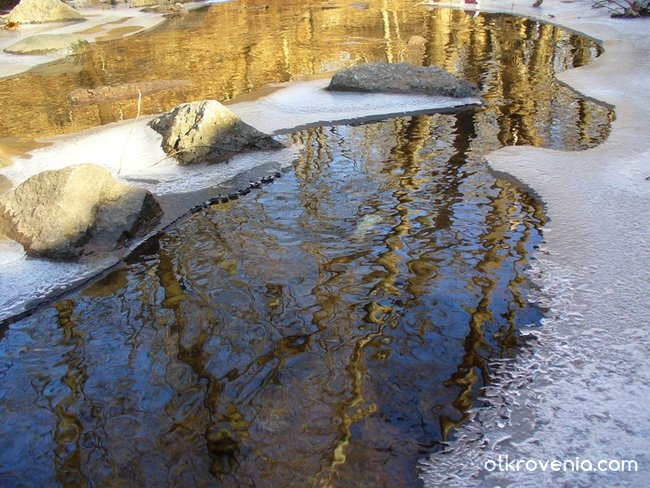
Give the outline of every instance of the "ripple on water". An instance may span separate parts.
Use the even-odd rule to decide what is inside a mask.
[[[224,52],[243,44],[240,20],[266,14],[277,21],[247,23],[258,41],[231,59],[245,59],[245,69],[229,69],[228,55],[221,53],[224,69],[215,73],[213,52],[209,70],[193,50],[198,93],[225,99],[257,86],[310,74],[325,62],[335,62],[351,25],[361,40],[345,49],[372,59],[403,58],[421,64],[446,63],[480,85],[486,106],[456,114],[434,114],[400,117],[372,123],[310,128],[283,136],[302,148],[293,169],[272,184],[227,204],[210,206],[179,223],[105,277],[8,327],[0,343],[1,445],[9,454],[0,465],[0,483],[73,484],[211,485],[217,476],[224,485],[318,484],[396,486],[417,484],[417,459],[437,449],[467,418],[470,407],[490,399],[494,364],[528,352],[516,346],[521,326],[540,323],[540,311],[526,300],[529,292],[523,273],[541,236],[542,208],[529,194],[485,171],[480,155],[500,145],[531,144],[568,149],[591,147],[606,135],[609,111],[554,84],[554,70],[588,61],[594,48],[592,42],[525,19],[422,10],[400,0],[396,16],[376,2],[346,18],[346,8],[324,10],[280,2],[262,10],[216,7],[180,20],[197,29],[166,27],[149,35],[102,46],[116,78],[129,78],[121,59],[145,63],[154,75],[164,80],[173,52],[150,59],[160,48],[175,49],[168,37],[190,33],[200,39],[204,51],[219,24]],[[112,119],[117,106],[76,108],[63,116],[55,111],[41,126],[76,127]],[[177,102],[167,93],[145,101],[145,111]],[[103,72],[94,51],[81,62],[94,75]],[[426,36],[422,49],[405,46],[410,34]],[[42,80],[56,100],[61,78]],[[304,28],[331,29],[332,36],[306,35]],[[512,76],[513,66],[526,67],[532,76]],[[523,38],[534,39],[533,54],[522,48]],[[285,29],[285,42],[277,32],[284,21],[298,30]],[[107,56],[132,45],[131,56]],[[13,114],[2,128],[21,126]],[[23,119],[27,132],[38,122]],[[222,70],[233,81],[222,84]]]
[[[3,342],[5,360],[12,366],[4,380],[39,371],[50,386],[46,408],[53,452],[64,453],[56,470],[101,478],[108,467],[155,465],[176,483],[188,473],[170,468],[203,465],[205,470],[191,475],[196,482],[207,482],[214,473],[233,483],[246,484],[248,479],[275,481],[292,471],[297,482],[367,479],[369,483],[417,482],[415,467],[418,457],[434,448],[462,418],[488,377],[486,357],[510,353],[519,324],[538,321],[538,312],[526,303],[521,273],[533,246],[539,241],[538,204],[507,182],[496,180],[475,163],[447,164],[457,151],[468,151],[471,136],[458,130],[457,118],[473,115],[417,115],[364,125],[307,129],[286,137],[306,148],[292,171],[269,186],[227,204],[213,206],[172,227],[147,253],[58,304],[12,326]],[[45,392],[9,394],[35,402]],[[124,468],[124,478],[142,479],[143,473]],[[83,468],[68,464],[79,457],[85,459]],[[443,137],[451,142],[443,148],[435,143]],[[90,455],[100,449],[103,457]]]

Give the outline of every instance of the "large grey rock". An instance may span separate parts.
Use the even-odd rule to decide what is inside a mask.
[[[162,148],[167,154],[176,158],[180,165],[185,165],[202,162],[221,162],[236,153],[247,150],[279,148],[284,146],[269,136],[246,124],[235,114],[214,99],[182,104],[153,120],[148,125],[163,136]]]
[[[143,235],[152,230],[162,215],[162,210],[152,194],[146,190],[119,182],[105,169],[97,165],[86,164],[40,173],[25,181],[14,190],[0,197],[0,232],[23,245],[28,254],[62,260],[76,259],[84,254],[113,250],[122,246],[131,238]]]
[[[462,98],[477,96],[479,92],[476,86],[451,74],[437,66],[422,67],[404,63],[388,63],[381,62],[350,67],[334,75],[327,89],[334,91],[345,91],[422,94]]]
[[[21,40],[4,49],[5,52],[11,54],[42,54],[50,52],[77,48],[82,45],[88,44],[88,41],[81,36],[73,34],[39,34]]]
[[[9,22],[16,22],[20,24],[43,23],[81,20],[85,19],[81,14],[71,7],[59,0],[21,0],[19,4],[11,10],[6,19]]]

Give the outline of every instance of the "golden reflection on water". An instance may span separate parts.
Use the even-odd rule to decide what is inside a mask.
[[[609,111],[555,84],[553,72],[589,60],[595,49],[591,42],[561,30],[522,19],[416,8],[410,2],[383,0],[363,9],[288,2],[245,2],[216,6],[135,38],[96,46],[63,64],[24,74],[23,83],[41,79],[52,97],[31,96],[40,114],[31,118],[12,109],[2,114],[2,129],[14,135],[70,131],[134,115],[134,101],[80,107],[65,104],[66,93],[78,87],[133,82],[146,73],[147,79],[193,79],[192,87],[145,96],[145,110],[155,112],[191,98],[232,98],[269,83],[308,76],[365,58],[440,64],[482,84],[486,107],[452,114],[416,115],[367,124],[311,128],[284,137],[306,147],[291,172],[262,190],[187,218],[129,258],[126,264],[83,290],[11,326],[0,340],[0,453],[0,485],[78,485],[119,486],[417,486],[416,461],[439,446],[465,418],[481,387],[490,382],[489,358],[514,355],[518,327],[539,320],[539,312],[528,303],[523,272],[540,237],[543,207],[511,183],[486,173],[481,155],[504,144],[531,143],[571,149],[589,147],[606,137]],[[25,86],[16,79],[0,81],[3,86]],[[63,65],[79,68],[65,74]]]
[[[608,128],[609,110],[578,97],[554,81],[554,72],[587,63],[598,52],[594,42],[550,25],[508,16],[469,13],[450,9],[426,9],[406,0],[370,1],[367,10],[342,3],[336,8],[326,8],[322,2],[244,0],[210,7],[173,20],[145,34],[89,46],[78,54],[12,78],[0,80],[0,104],[5,108],[0,115],[0,139],[15,136],[41,137],[72,132],[137,116],[138,98],[90,105],[76,105],[68,98],[75,89],[162,80],[192,80],[189,86],[143,96],[141,110],[143,114],[160,113],[182,102],[210,98],[226,101],[276,83],[311,77],[356,63],[379,60],[440,66],[480,84],[489,107],[480,114],[482,127],[500,129],[490,135],[496,145],[523,144],[588,147],[605,138]]]
[[[0,434],[20,420],[29,437],[0,436],[0,450],[21,453],[8,472],[37,484],[54,479],[69,487],[90,480],[97,484],[208,485],[217,482],[226,486],[416,486],[416,460],[443,442],[473,404],[480,387],[490,382],[489,358],[512,354],[519,325],[538,320],[538,313],[526,302],[523,270],[534,245],[540,241],[541,206],[510,183],[488,175],[477,158],[482,144],[471,127],[476,111],[453,114],[421,115],[362,125],[313,128],[286,137],[306,146],[293,171],[262,190],[194,215],[129,259],[126,265],[65,300],[13,325],[0,343],[5,366],[0,387],[7,408],[0,415]],[[33,441],[51,462],[25,476],[23,468],[36,462],[27,454]],[[43,413],[33,412],[32,404],[44,404]],[[0,483],[11,476],[0,469]]]

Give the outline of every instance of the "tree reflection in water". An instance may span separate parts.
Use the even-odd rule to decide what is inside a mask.
[[[565,149],[589,148],[606,138],[611,112],[556,84],[554,72],[588,62],[598,50],[590,40],[530,20],[492,15],[467,16],[463,11],[414,9],[411,1],[371,1],[368,9],[327,9],[298,2],[270,2],[267,10],[252,1],[216,6],[136,38],[96,46],[77,58],[79,71],[35,71],[22,78],[39,113],[2,113],[1,135],[69,131],[135,115],[135,101],[72,108],[61,85],[80,86],[133,81],[132,63],[145,66],[153,78],[171,78],[180,58],[193,60],[193,88],[147,97],[142,106],[150,113],[191,98],[229,98],[269,83],[318,73],[342,60],[375,59],[443,65],[480,84],[486,106],[453,114],[417,115],[364,124],[306,129],[283,136],[306,147],[292,170],[273,184],[233,202],[212,207],[179,223],[105,278],[10,326],[0,342],[0,454],[0,486],[59,484],[63,485],[238,486],[416,486],[416,461],[451,436],[490,377],[489,359],[516,354],[517,330],[522,324],[537,323],[540,313],[527,302],[523,271],[541,237],[542,207],[510,182],[493,177],[485,168],[481,155],[505,144],[532,144]],[[19,100],[28,98],[16,79],[0,80]],[[187,39],[189,26],[195,29],[181,58],[172,39]],[[221,26],[218,58],[210,41],[216,35],[214,25]],[[413,34],[425,41],[408,43]]]

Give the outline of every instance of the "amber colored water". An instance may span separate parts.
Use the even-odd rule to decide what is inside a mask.
[[[417,486],[417,460],[450,437],[491,377],[490,358],[516,355],[520,327],[539,322],[540,312],[526,301],[528,286],[523,273],[541,239],[542,205],[517,186],[488,172],[481,155],[503,145],[524,143],[573,150],[591,147],[605,139],[612,113],[555,83],[555,72],[589,62],[598,52],[592,41],[554,27],[519,18],[420,8],[411,1],[371,1],[368,8],[304,2],[241,2],[214,6],[140,36],[95,46],[73,58],[0,83],[2,137],[69,132],[135,115],[136,100],[76,108],[66,101],[70,89],[150,79],[191,79],[190,87],[145,97],[142,109],[149,114],[195,98],[230,99],[278,82],[312,76],[362,59],[441,64],[480,84],[486,107],[447,114],[407,116],[362,124],[321,127],[287,133],[285,139],[305,145],[298,162],[280,179],[234,202],[212,207],[184,219],[103,278],[4,328],[0,344],[0,486]]]

